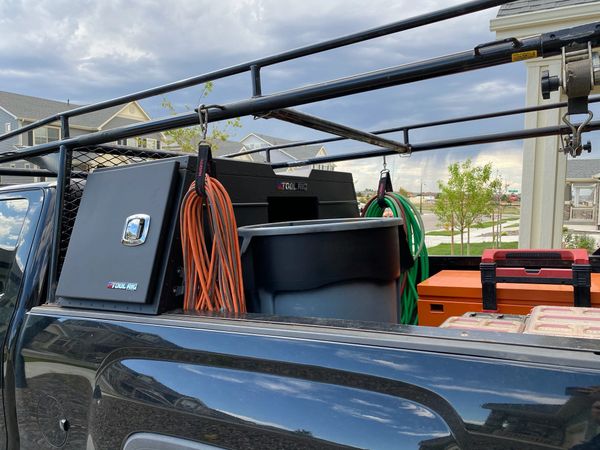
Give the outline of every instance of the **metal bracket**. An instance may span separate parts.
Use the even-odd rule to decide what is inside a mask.
[[[582,151],[585,150],[591,153],[591,143],[589,142],[583,146],[581,137],[583,130],[591,121],[593,117],[593,113],[588,110],[588,117],[576,127],[568,118],[569,114],[565,113],[562,118],[563,122],[567,124],[571,129],[571,133],[566,136],[568,137],[562,137],[563,147],[563,152],[573,157],[574,158],[581,155]]]
[[[310,128],[343,137],[393,150],[401,154],[406,153],[410,151],[409,147],[402,143],[367,132],[356,129],[324,119],[294,110],[295,109],[282,109],[274,110],[262,116],[264,118],[272,118]]]
[[[208,105],[200,104],[195,111],[197,112],[202,136],[202,142],[206,142],[208,130],[209,116],[209,109],[214,108],[222,110],[225,110],[225,107],[221,105],[215,104]]]
[[[206,141],[208,129],[208,108],[203,104],[198,106],[197,110],[202,139],[202,143]]]
[[[412,156],[412,145],[410,144],[409,133],[409,128],[405,128],[401,131],[403,131],[404,144],[405,144],[407,151],[401,154],[400,153],[400,157],[404,157],[409,158]]]
[[[252,97],[258,97],[262,96],[262,90],[260,73],[261,67],[257,65],[252,65],[250,68],[251,77],[252,81]]]

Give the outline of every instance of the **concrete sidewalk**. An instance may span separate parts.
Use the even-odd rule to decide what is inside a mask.
[[[491,242],[492,238],[491,234],[492,232],[492,227],[485,228],[472,228],[471,230],[470,243]],[[436,236],[426,235],[425,244],[426,243],[427,247],[433,247],[437,245],[446,243],[451,244],[451,236]],[[516,227],[506,229],[507,226],[517,223],[519,223],[519,219],[514,219],[503,223],[502,231],[519,231]],[[518,242],[519,237],[518,233],[514,235],[501,236],[502,242]],[[455,245],[460,243],[460,234],[455,234],[454,239]],[[467,243],[467,235],[465,231],[464,236],[464,242]]]

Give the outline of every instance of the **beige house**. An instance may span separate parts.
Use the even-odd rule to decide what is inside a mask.
[[[18,129],[31,123],[52,115],[81,106],[76,104],[29,96],[15,93],[0,91],[0,121],[3,133]],[[70,135],[73,137],[123,126],[147,121],[151,119],[137,101],[126,104],[79,116],[72,117],[69,121]],[[0,142],[0,153],[12,151],[19,148],[47,143],[61,139],[60,123],[56,122]],[[116,144],[152,149],[160,149],[164,140],[163,133],[155,133],[145,136],[120,140]],[[36,181],[32,178],[3,176],[0,180],[0,184],[9,184]],[[26,161],[21,161],[8,165],[15,168],[34,168],[33,163]]]
[[[226,154],[234,153],[274,146],[289,144],[293,142],[289,140],[258,133],[250,133],[238,142],[227,141],[223,143],[219,143],[219,147],[215,155],[220,156]],[[270,151],[270,161],[274,163],[279,162],[289,162],[297,160],[303,160],[311,158],[326,156],[327,152],[323,145],[306,145],[304,146],[274,150]],[[312,169],[324,170],[331,171],[335,170],[335,163],[324,163],[303,167],[295,167],[277,170],[278,173],[290,174],[304,176],[308,175]],[[266,152],[259,152],[241,156],[238,159],[242,160],[260,162],[267,162],[267,157]]]
[[[559,151],[561,139],[557,136],[524,140],[522,179],[522,193],[519,246],[525,248],[557,248],[561,247],[567,159],[563,153]],[[496,18],[491,21],[491,30],[496,32],[497,39],[512,37],[518,38],[575,26],[600,20],[600,0],[520,0],[501,7]],[[559,75],[561,71],[561,56],[543,59],[539,58],[524,61],[527,71],[526,106],[532,106],[567,101],[562,91],[553,92],[548,101],[542,98],[540,86],[541,71],[547,70],[553,75]],[[554,109],[526,114],[524,128],[528,129],[562,124],[563,110]],[[593,92],[600,93],[600,88]]]

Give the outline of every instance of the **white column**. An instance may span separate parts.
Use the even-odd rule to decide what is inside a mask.
[[[564,191],[566,172],[566,156],[560,151],[560,136],[552,136],[524,140],[522,176],[522,194],[520,218],[520,232],[519,247],[524,248],[561,248],[564,199]],[[560,75],[561,65],[560,57],[527,62],[527,93],[526,102],[527,106],[533,106],[561,101],[559,92],[552,92],[550,100],[543,100],[540,87],[540,79],[542,70],[549,70],[551,75]],[[561,124],[563,109],[550,110],[528,113],[525,118],[525,129]]]

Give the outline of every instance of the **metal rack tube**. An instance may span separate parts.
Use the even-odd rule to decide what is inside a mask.
[[[563,134],[569,132],[570,128],[564,125],[520,130],[491,134],[444,140],[416,144],[412,144],[411,148],[412,152],[434,150],[507,141]],[[271,165],[274,169],[292,167],[296,167],[331,162],[335,162],[368,158],[372,157],[385,156],[397,154],[395,151],[386,149],[371,149],[367,150],[315,158],[297,161],[275,163]],[[584,131],[594,131],[600,129],[600,121],[593,121],[586,126]]]

